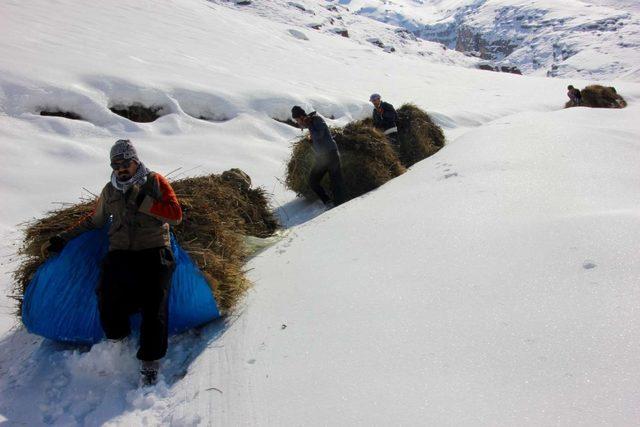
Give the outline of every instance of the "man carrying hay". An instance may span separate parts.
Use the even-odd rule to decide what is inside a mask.
[[[580,106],[582,103],[582,95],[580,90],[571,85],[570,85],[566,88],[568,89],[567,96],[569,97],[571,105],[574,106]]]
[[[397,126],[398,120],[398,116],[394,106],[386,102],[381,101],[381,97],[379,94],[375,93],[370,96],[370,102],[374,105],[373,114],[373,122],[374,126],[382,131],[393,144],[398,144],[398,130]]]
[[[164,177],[148,169],[138,158],[136,150],[129,140],[117,140],[110,153],[112,172],[111,180],[102,190],[93,213],[72,228],[54,237],[43,247],[43,251],[60,252],[68,241],[86,231],[101,228],[110,221],[109,236],[109,251],[103,262],[100,283],[97,290],[100,321],[107,339],[120,340],[130,335],[129,315],[139,310],[141,314],[140,345],[137,357],[141,362],[142,383],[152,384],[156,381],[158,361],[166,355],[168,343],[168,300],[175,261],[170,247],[170,225],[177,225],[182,220],[182,211],[172,187]]]
[[[315,157],[314,164],[310,173],[309,180],[310,187],[326,206],[330,206],[332,202],[321,184],[322,179],[326,173],[329,173],[333,198],[333,205],[336,206],[344,203],[344,195],[343,180],[340,157],[337,146],[326,123],[315,111],[308,114],[299,106],[292,107],[292,117],[301,128],[308,128],[310,132],[311,142]]]

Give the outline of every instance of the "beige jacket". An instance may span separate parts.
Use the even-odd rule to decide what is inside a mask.
[[[98,199],[94,212],[75,226],[60,235],[67,241],[86,231],[103,227],[110,219],[109,236],[109,250],[131,250],[135,251],[152,248],[170,246],[170,225],[176,225],[180,223],[182,218],[182,210],[173,189],[165,178],[159,174],[152,172],[147,175],[147,182],[141,186],[134,186],[125,194],[118,190],[110,182],[104,187]]]

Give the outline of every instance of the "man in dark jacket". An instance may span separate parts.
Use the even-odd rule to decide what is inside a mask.
[[[570,84],[567,88],[568,90],[567,95],[570,99],[572,106],[580,106],[582,103],[582,98],[581,91]]]
[[[391,143],[398,144],[398,131],[397,126],[398,120],[398,116],[396,111],[392,105],[386,102],[381,101],[381,95],[375,93],[370,96],[370,102],[374,105],[373,114],[373,120],[374,126],[382,131],[389,139]]]
[[[45,250],[49,252],[60,252],[68,241],[86,231],[100,228],[109,223],[109,251],[103,261],[101,278],[97,291],[101,325],[108,340],[122,340],[130,334],[129,315],[140,310],[142,319],[140,331],[140,345],[137,356],[141,361],[142,380],[146,384],[155,384],[159,359],[165,356],[168,344],[168,301],[172,275],[175,264],[170,244],[170,225],[176,225],[182,220],[182,211],[172,187],[164,177],[148,169],[138,158],[136,150],[129,140],[117,140],[110,153],[112,172],[111,180],[103,189],[98,199],[94,212],[71,229],[51,238]]]
[[[315,161],[309,177],[309,185],[325,205],[330,205],[331,200],[322,186],[321,181],[325,174],[329,172],[333,197],[333,204],[336,206],[344,202],[343,176],[342,176],[340,156],[335,142],[325,121],[318,115],[314,112],[308,114],[299,106],[292,107],[292,117],[300,127],[309,129],[312,147],[315,155]]]

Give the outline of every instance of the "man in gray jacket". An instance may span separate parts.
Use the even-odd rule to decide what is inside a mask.
[[[325,205],[330,205],[331,200],[324,189],[321,185],[321,181],[325,174],[329,173],[333,198],[333,202],[334,206],[340,205],[344,200],[343,176],[342,175],[340,157],[336,143],[332,136],[326,122],[315,111],[308,114],[299,106],[292,107],[292,117],[301,128],[308,128],[310,133],[312,148],[315,155],[315,161],[309,177],[309,185]]]

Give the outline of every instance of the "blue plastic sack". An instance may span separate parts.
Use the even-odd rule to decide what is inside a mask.
[[[29,331],[53,340],[76,343],[96,343],[105,337],[100,324],[97,299],[95,291],[99,280],[102,260],[108,251],[108,227],[84,233],[68,243],[59,255],[51,257],[39,268],[26,289],[22,307],[22,320]],[[171,244],[176,263],[176,268],[173,274],[169,303],[169,333],[174,334],[180,333],[220,317],[218,307],[204,276],[185,251],[181,249],[172,234]],[[137,329],[139,322],[132,321],[132,328]]]

